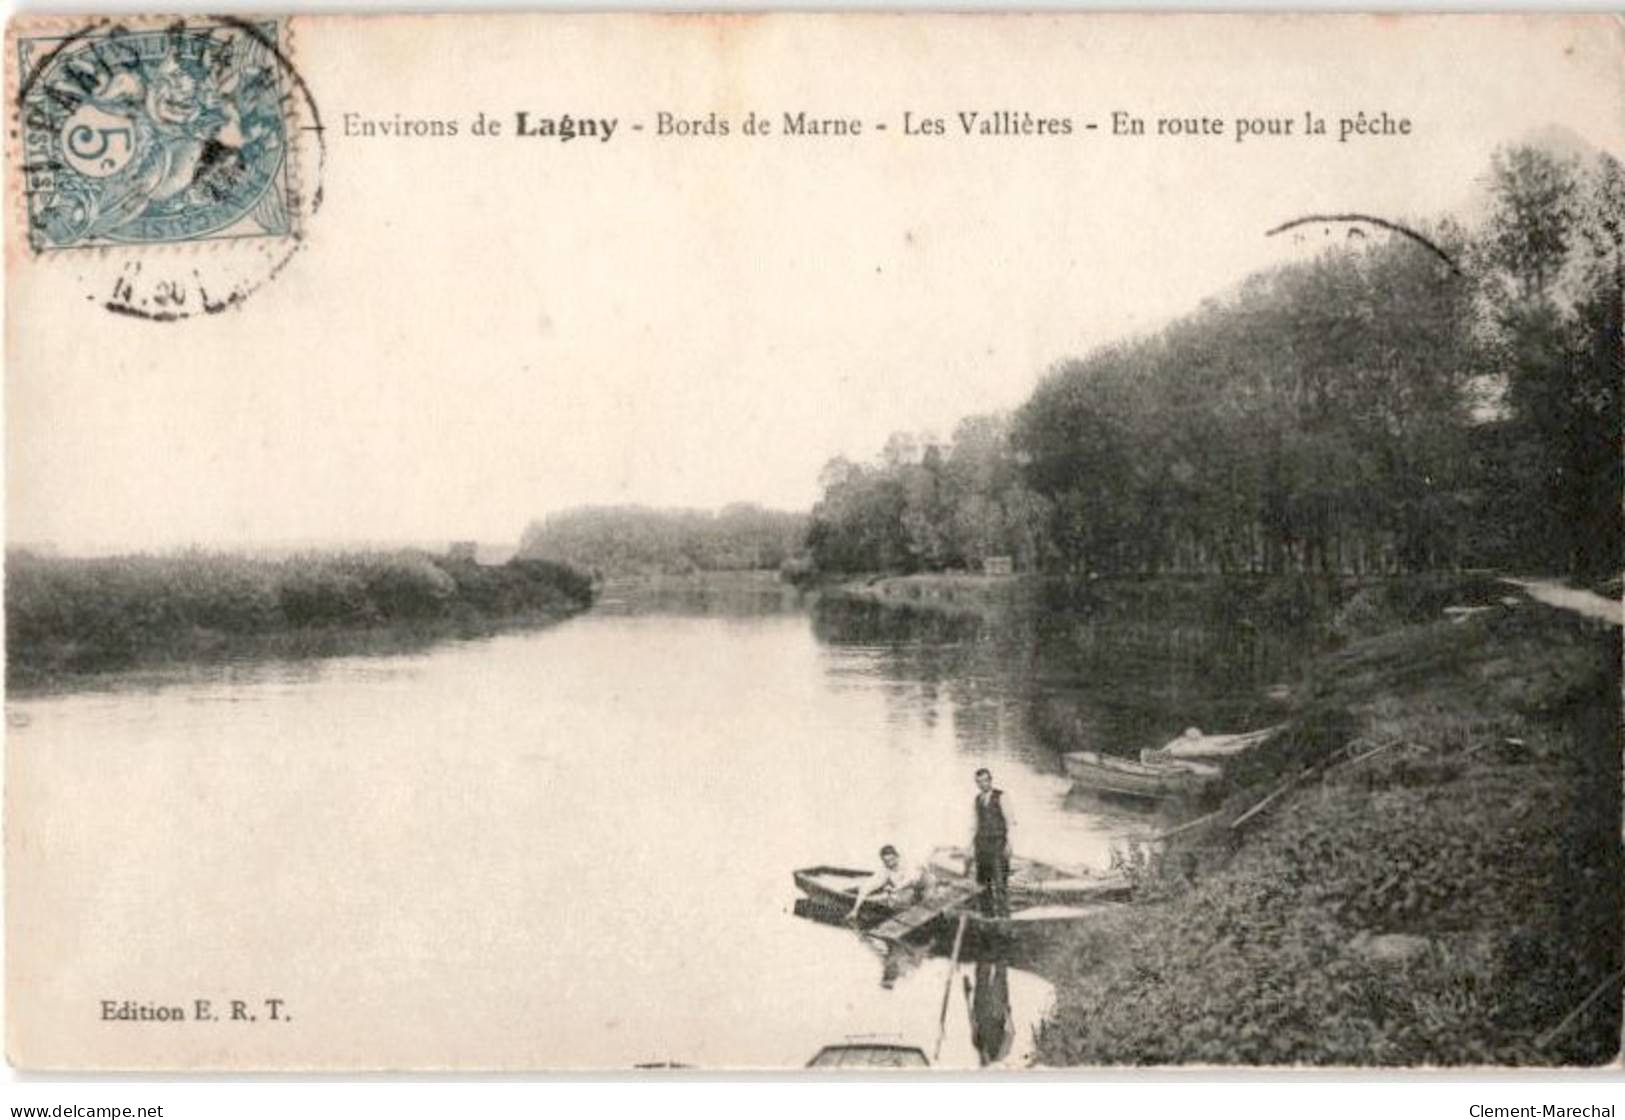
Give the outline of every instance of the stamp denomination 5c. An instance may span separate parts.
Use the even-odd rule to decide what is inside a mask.
[[[19,72],[27,78],[20,105],[25,143],[28,228],[33,249],[45,251],[112,243],[182,242],[208,238],[282,236],[291,232],[288,123],[283,110],[284,78],[275,52],[278,25],[268,21],[251,24],[176,24],[142,31],[110,25],[88,33],[18,38]]]
[[[220,17],[159,20],[29,18],[14,24],[10,36],[15,67],[13,157],[20,168],[21,195],[10,199],[28,250],[39,263],[69,262],[89,301],[120,314],[164,323],[235,308],[285,267],[304,243],[306,223],[319,204],[324,144],[319,110],[292,62],[291,23],[284,19]]]

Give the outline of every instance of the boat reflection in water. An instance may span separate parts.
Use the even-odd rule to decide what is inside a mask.
[[[957,965],[950,976],[948,992],[944,993],[944,1014],[955,976],[960,980],[970,1029],[970,1037],[981,1066],[985,1067],[1003,1062],[1010,1057],[1016,1030],[1009,985],[1009,966],[1003,959],[984,959],[975,962],[970,975],[960,975]],[[890,991],[898,981],[919,967],[927,954],[911,947],[864,936],[864,943],[879,955],[882,963],[881,987]]]
[[[880,985],[883,989],[892,990],[899,980],[917,969],[925,956],[923,952],[910,946],[866,936],[862,938],[864,945],[879,956],[882,965]]]

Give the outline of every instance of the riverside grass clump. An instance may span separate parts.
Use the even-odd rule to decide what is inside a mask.
[[[1142,900],[1060,956],[1048,970],[1058,984],[1057,1011],[1040,1032],[1040,1060],[1048,1064],[1476,1065],[1597,1064],[1611,1060],[1620,1046],[1620,986],[1606,983],[1621,963],[1619,633],[1525,604],[1468,620],[1408,627],[1351,645],[1319,663],[1300,721],[1349,729],[1342,764],[1327,766],[1238,833],[1228,823],[1271,788],[1267,781],[1234,792],[1213,828],[1194,830],[1140,874]],[[1277,784],[1306,760],[1282,758],[1272,778]],[[1555,1031],[1599,985],[1607,993]]]
[[[546,561],[517,559],[496,567],[417,551],[295,555],[281,560],[195,552],[69,560],[14,552],[7,557],[6,624],[8,681],[14,685],[46,684],[59,679],[193,657],[244,655],[298,656],[342,651],[346,634],[429,634],[479,627],[511,620],[558,618],[586,608],[593,598],[590,580],[572,568]]]

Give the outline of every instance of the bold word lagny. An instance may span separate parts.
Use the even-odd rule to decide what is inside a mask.
[[[607,143],[612,137],[618,125],[618,118],[574,117],[568,114],[557,117],[533,117],[526,111],[520,110],[516,112],[515,131],[516,137],[538,137],[565,142],[578,138],[595,138]]]

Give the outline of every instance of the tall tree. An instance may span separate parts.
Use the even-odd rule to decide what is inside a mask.
[[[1514,557],[1525,564],[1566,570],[1580,577],[1618,571],[1622,559],[1621,492],[1621,302],[1623,298],[1621,231],[1625,199],[1619,162],[1604,154],[1588,166],[1534,147],[1523,146],[1497,153],[1492,169],[1493,209],[1479,262],[1484,274],[1487,309],[1503,370],[1507,438],[1498,462],[1519,527],[1513,535]]]

